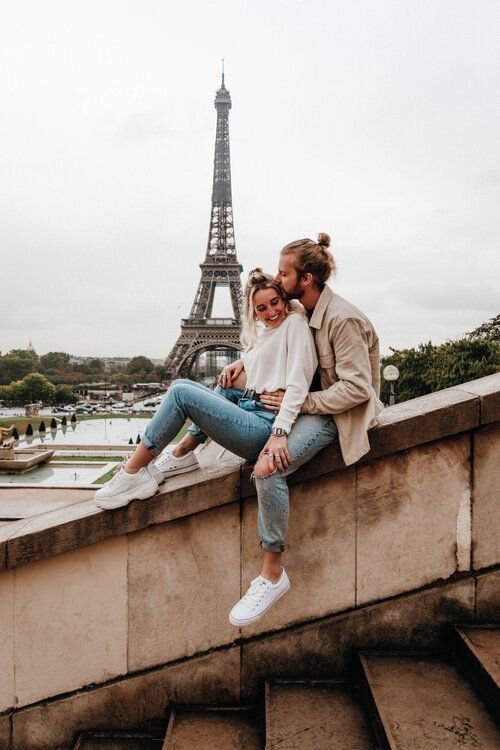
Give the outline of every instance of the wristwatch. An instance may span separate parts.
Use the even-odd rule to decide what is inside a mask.
[[[288,433],[282,428],[277,427],[273,427],[272,430],[272,434],[279,437],[287,437]]]

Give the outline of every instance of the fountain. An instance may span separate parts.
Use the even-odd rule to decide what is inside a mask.
[[[46,461],[52,457],[54,450],[40,449],[41,448],[16,449],[14,445],[16,441],[14,436],[15,426],[13,425],[9,428],[0,427],[0,473],[23,473],[29,470],[35,466]]]

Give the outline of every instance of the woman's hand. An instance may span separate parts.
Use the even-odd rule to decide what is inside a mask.
[[[277,413],[279,412],[285,394],[285,390],[280,390],[273,392],[263,392],[260,396],[260,402],[263,403],[266,408]]]
[[[218,384],[224,388],[231,387],[232,383],[236,380],[243,371],[244,367],[242,358],[226,366],[221,372],[218,379]]]
[[[291,464],[292,460],[287,447],[287,440],[286,436],[279,437],[274,435],[271,435],[261,452],[258,458],[265,458],[268,462],[269,470],[272,474],[276,468],[281,472],[283,471]]]

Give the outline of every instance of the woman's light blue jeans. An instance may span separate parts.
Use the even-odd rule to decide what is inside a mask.
[[[256,402],[240,398],[243,392],[239,389],[222,389],[218,386],[214,391],[192,380],[175,380],[168,390],[160,406],[141,436],[141,441],[154,455],[158,455],[177,435],[188,418],[198,427],[198,431],[193,431],[200,443],[208,436],[224,447],[249,461],[254,462],[270,435],[275,416]]]

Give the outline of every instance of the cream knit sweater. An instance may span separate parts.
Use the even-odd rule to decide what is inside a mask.
[[[247,378],[247,386],[259,393],[266,391],[286,390],[279,412],[273,426],[283,428],[288,434],[308,393],[311,382],[318,363],[313,336],[306,319],[300,312],[291,312],[277,328],[263,328],[259,331],[255,345],[243,355],[244,367]]]

